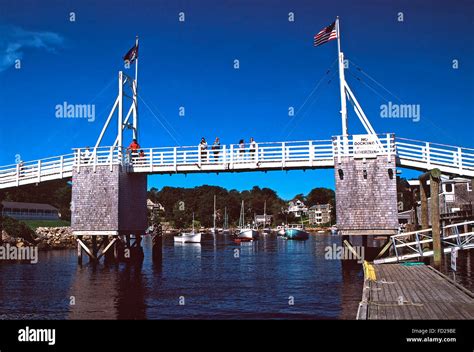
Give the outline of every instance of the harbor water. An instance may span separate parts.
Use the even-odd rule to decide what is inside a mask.
[[[327,257],[328,250],[341,247],[341,237],[318,233],[311,235],[307,241],[288,241],[274,235],[261,236],[259,241],[237,244],[226,235],[204,235],[201,244],[174,244],[172,236],[164,236],[162,262],[152,263],[151,239],[147,236],[143,242],[145,258],[141,265],[91,265],[86,262],[82,267],[77,264],[76,250],[60,250],[40,252],[38,264],[11,262],[0,262],[0,319],[280,319],[354,319],[361,296],[363,280],[362,265],[354,260],[344,260]],[[459,265],[456,280],[472,290],[473,285],[471,273],[473,268],[472,251],[461,251],[459,259]]]
[[[326,234],[311,235],[308,241],[288,241],[273,235],[261,236],[259,241],[236,244],[226,235],[205,235],[201,244],[174,244],[172,236],[165,236],[163,240],[163,254],[161,263],[152,263],[151,238],[144,238],[145,259],[142,265],[77,265],[76,250],[41,251],[38,264],[16,263],[0,263],[0,319],[240,319],[353,319],[361,296],[363,277],[361,265],[356,262],[325,258],[325,248],[341,244],[340,237]]]

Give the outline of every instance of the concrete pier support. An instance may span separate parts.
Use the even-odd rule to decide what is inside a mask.
[[[72,209],[71,223],[74,235],[78,236],[78,246],[82,247],[78,254],[87,253],[91,260],[99,260],[106,255],[109,260],[143,260],[143,251],[141,247],[141,238],[145,233],[147,226],[147,209],[146,205],[147,193],[147,176],[143,174],[128,173],[125,167],[121,165],[101,165],[99,166],[83,166],[78,170],[74,168],[72,182]],[[82,240],[83,236],[92,236],[91,245],[87,246]],[[125,255],[128,249],[129,259]]]
[[[337,226],[341,235],[393,235],[397,233],[399,227],[397,205],[397,192],[395,156],[380,155],[365,159],[357,159],[353,157],[343,157],[335,160],[336,208]]]

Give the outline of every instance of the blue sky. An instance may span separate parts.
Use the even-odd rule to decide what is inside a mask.
[[[455,6],[444,1],[398,0],[328,1],[252,0],[228,1],[114,1],[113,7],[100,1],[0,0],[0,113],[2,150],[0,164],[13,164],[18,153],[24,161],[71,152],[71,148],[94,144],[116,95],[118,70],[123,68],[121,58],[132,45],[136,34],[140,35],[140,94],[165,124],[170,124],[171,137],[144,105],[140,105],[140,142],[142,146],[164,146],[197,144],[202,135],[210,141],[218,135],[223,143],[234,143],[252,136],[258,141],[327,139],[340,133],[338,81],[334,67],[296,117],[288,117],[288,107],[294,106],[297,111],[337,57],[336,40],[315,49],[312,45],[312,36],[334,20],[337,14],[341,17],[342,49],[351,62],[346,77],[377,132],[393,132],[402,137],[472,147],[474,84],[472,61],[474,49],[472,31],[474,7],[472,0],[457,1]],[[149,186],[161,187],[165,185],[189,187],[202,184],[214,184],[229,188],[246,189],[256,185],[274,188],[284,199],[320,186],[334,187],[333,170],[317,170],[242,174],[150,176]],[[384,119],[380,117],[380,104],[399,101],[358,71],[355,64],[407,104],[420,104],[420,122],[407,119]],[[83,119],[56,119],[55,106],[65,101],[71,104],[95,104],[97,117],[93,123]],[[349,108],[349,133],[363,132],[355,114]],[[15,56],[21,60],[21,69],[13,68]],[[178,12],[185,12],[185,23],[178,21]],[[178,113],[180,105],[185,107],[186,115],[182,118]],[[294,12],[295,22],[288,22],[288,12]],[[240,60],[240,69],[234,70],[234,59]],[[404,170],[403,175],[411,178],[415,173]],[[459,60],[459,69],[453,69],[453,60]],[[70,12],[75,12],[75,22],[70,21]],[[398,22],[399,12],[403,12],[403,22]],[[110,144],[112,136],[108,135],[105,144]],[[365,86],[369,84],[378,94]]]

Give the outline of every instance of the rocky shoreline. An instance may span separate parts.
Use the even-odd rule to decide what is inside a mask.
[[[17,246],[18,247],[22,247],[32,245],[37,245],[39,250],[68,249],[73,249],[77,247],[77,243],[75,238],[72,234],[72,231],[70,227],[38,227],[35,231],[35,243],[31,243],[20,237],[15,237],[11,236],[4,231],[2,231],[1,238],[3,243]],[[84,236],[83,239],[86,243],[90,241],[90,236]]]

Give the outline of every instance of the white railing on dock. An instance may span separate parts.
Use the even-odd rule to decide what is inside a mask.
[[[424,257],[428,257],[433,256],[433,248],[432,228],[421,230],[390,236],[391,246],[395,256],[373,260],[375,264],[386,263],[391,263]],[[442,249],[444,253],[448,253],[455,249],[467,249],[474,248],[474,230],[473,232],[474,221],[468,221],[459,223],[447,225],[442,228],[441,239]]]
[[[135,152],[116,147],[82,148],[74,149],[74,153],[55,157],[9,165],[0,167],[0,189],[51,180],[71,177],[74,168],[79,171],[84,167],[91,167],[95,169],[98,165],[107,165],[111,168],[116,164],[126,165],[129,172],[135,172],[163,174],[170,173],[256,171],[319,168],[331,168],[344,157],[350,156],[359,157],[354,136],[343,137],[337,136],[329,140],[291,141],[281,142],[259,143],[252,147],[247,143],[242,149],[239,144],[222,145],[213,150],[211,145],[205,150],[201,150],[199,146],[145,148]],[[393,134],[381,134],[373,137],[377,154],[386,156],[390,159],[395,153],[398,166],[424,170],[439,168],[442,173],[474,178],[474,149],[456,147],[400,138],[395,138]]]

